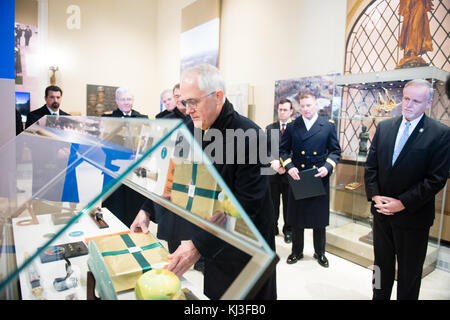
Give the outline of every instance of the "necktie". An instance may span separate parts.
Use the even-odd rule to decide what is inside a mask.
[[[283,122],[281,130],[281,135],[283,135],[285,130],[285,125]]]
[[[411,124],[410,122],[405,122],[405,127],[402,135],[395,149],[394,148],[394,152],[392,160],[392,164],[393,166],[395,162],[400,153],[401,152],[409,137],[409,128]]]

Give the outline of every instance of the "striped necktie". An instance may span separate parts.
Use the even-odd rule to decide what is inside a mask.
[[[397,145],[395,149],[394,148],[394,152],[392,160],[392,164],[393,166],[403,148],[407,141],[409,137],[409,130],[411,123],[409,122],[405,122],[405,127],[402,136],[401,136]]]

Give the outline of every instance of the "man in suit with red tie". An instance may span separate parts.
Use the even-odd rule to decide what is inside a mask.
[[[319,107],[314,95],[307,93],[299,96],[301,116],[287,126],[286,130],[281,139],[280,148],[280,162],[290,176],[295,180],[300,180],[299,171],[315,168],[319,171],[314,177],[321,177],[326,194],[299,200],[295,200],[292,190],[289,190],[287,221],[292,228],[292,252],[287,259],[287,264],[292,264],[303,258],[304,236],[304,228],[313,228],[314,257],[322,267],[328,268],[329,264],[328,260],[325,256],[326,232],[326,227],[329,223],[329,178],[340,159],[341,151],[337,138],[336,128],[334,122],[318,115]]]
[[[287,220],[288,195],[289,187],[286,171],[283,167],[279,167],[276,174],[270,176],[270,183],[272,200],[275,211],[276,218],[275,233],[277,236],[279,233],[277,222],[278,222],[280,209],[280,196],[282,197],[283,209],[283,216],[284,224],[282,228],[284,236],[284,241],[287,243],[291,243],[292,233],[291,227],[288,225]],[[271,136],[272,130],[277,130],[279,133],[280,140],[286,129],[287,124],[291,122],[291,118],[293,111],[292,102],[287,99],[281,99],[278,105],[278,121],[271,124],[266,127],[266,131],[268,143],[268,149],[271,154]]]
[[[397,299],[418,299],[420,288],[423,265],[427,250],[429,230],[433,223],[435,212],[435,196],[444,186],[448,178],[449,162],[450,131],[447,126],[427,117],[424,113],[427,108],[431,107],[434,90],[428,81],[419,79],[408,82],[403,89],[402,108],[402,116],[380,122],[374,135],[365,166],[365,183],[367,199],[372,202],[374,251],[375,261],[373,295],[373,300],[385,300],[390,299],[395,276],[395,264],[396,258],[398,263],[398,274]]]

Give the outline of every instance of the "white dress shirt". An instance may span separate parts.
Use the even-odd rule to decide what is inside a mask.
[[[47,106],[47,108],[49,111],[51,115],[58,115],[59,117],[59,109],[56,111],[54,111]]]
[[[318,118],[318,114],[315,114],[310,120],[305,117],[302,117],[306,127],[307,131],[309,131],[312,126],[313,126],[315,122]]]

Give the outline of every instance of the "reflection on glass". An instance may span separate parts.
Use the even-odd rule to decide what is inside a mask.
[[[101,209],[101,202],[122,183],[192,223],[252,255],[252,250],[272,257],[273,254],[253,224],[193,137],[179,120],[160,120],[82,117],[47,116],[41,119],[0,149],[1,168],[0,195],[0,297],[8,299],[17,297],[19,288],[14,288],[13,279],[19,276],[22,299],[36,299],[44,297],[50,299],[86,299],[86,292],[78,285],[56,293],[45,287],[45,275],[56,273],[54,278],[63,279],[65,275],[64,262],[67,257],[78,257],[85,262],[78,272],[81,283],[86,283],[89,240],[108,235],[129,233],[129,229],[118,221],[109,210]],[[33,286],[34,280],[39,280],[38,286],[47,294],[37,296]],[[266,262],[258,262],[253,274],[258,274],[258,269]]]

